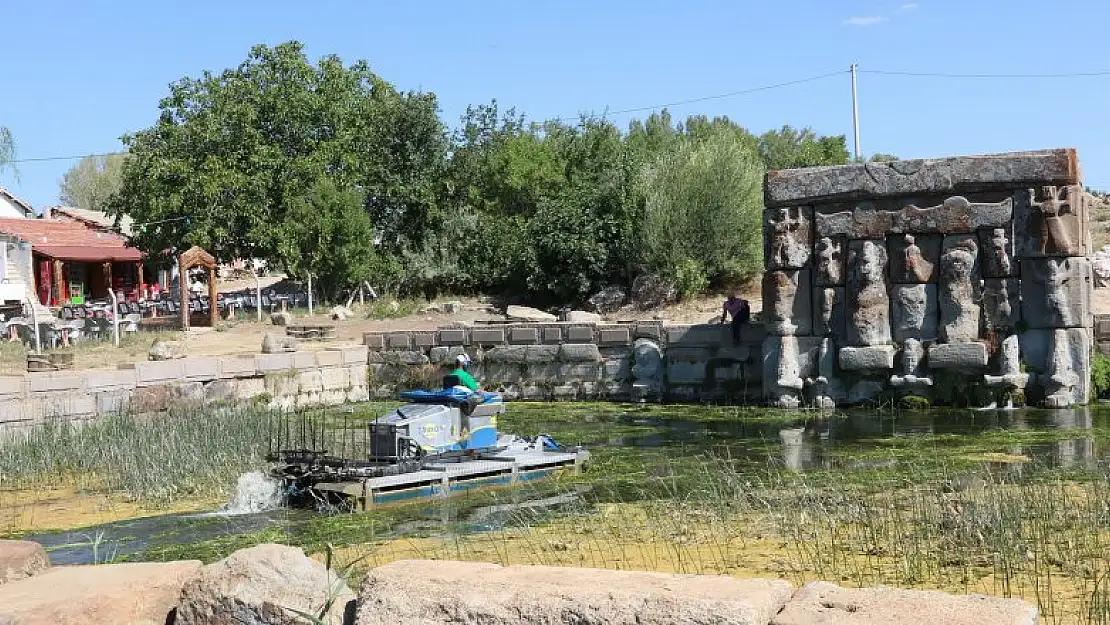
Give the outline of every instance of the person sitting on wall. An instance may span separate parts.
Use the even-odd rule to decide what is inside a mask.
[[[733,341],[737,346],[740,342],[740,335],[742,326],[750,319],[750,306],[747,300],[740,298],[735,295],[730,295],[724,303],[720,323],[724,324],[728,315],[732,315],[732,322],[731,326]]]
[[[476,380],[467,370],[471,362],[470,358],[465,354],[459,354],[456,358],[456,368],[452,371],[450,375],[455,376],[459,379],[461,385],[473,393],[479,392],[480,386]]]

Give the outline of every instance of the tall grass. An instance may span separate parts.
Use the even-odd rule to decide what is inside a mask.
[[[226,490],[239,474],[263,466],[269,440],[268,424],[271,414],[258,408],[237,407],[231,408],[179,409],[148,415],[118,414],[87,424],[65,421],[52,421],[8,433],[0,441],[0,487],[48,486],[74,483],[80,488],[95,488],[110,492],[121,492],[137,500],[162,500]]]

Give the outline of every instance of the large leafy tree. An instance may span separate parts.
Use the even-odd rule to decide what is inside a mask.
[[[11,166],[11,162],[15,160],[15,144],[13,136],[9,129],[4,126],[0,126],[0,171],[7,167]]]
[[[328,218],[305,208],[305,193],[316,192],[306,206],[348,206],[350,200],[318,187],[325,178],[336,189],[361,192],[375,229],[374,239],[385,252],[418,244],[437,216],[437,202],[447,144],[433,94],[402,93],[370,71],[366,61],[347,66],[338,57],[328,56],[313,64],[305,57],[301,44],[292,41],[275,47],[256,46],[238,68],[177,81],[160,104],[161,113],[156,125],[123,138],[130,154],[124,165],[121,189],[110,204],[109,212],[131,215],[140,226],[134,240],[139,247],[153,251],[200,245],[222,259],[257,257],[279,262],[294,270],[301,266],[289,250],[298,249],[306,232],[328,232],[327,223],[290,226],[290,222]]]
[[[769,170],[787,169],[825,165],[840,165],[848,163],[849,155],[845,136],[819,136],[811,128],[796,129],[788,125],[778,130],[767,131],[758,138],[758,150],[765,167]]]
[[[67,205],[88,210],[103,211],[107,209],[110,199],[118,193],[122,182],[122,172],[126,154],[119,153],[107,155],[84,157],[64,174],[60,182],[60,200]]]

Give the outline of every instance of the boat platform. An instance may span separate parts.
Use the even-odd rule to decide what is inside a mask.
[[[550,451],[542,449],[510,449],[472,459],[449,462],[429,463],[420,471],[397,475],[330,482],[319,482],[313,488],[318,491],[341,494],[351,498],[357,509],[364,511],[378,504],[433,497],[445,498],[456,492],[495,485],[511,485],[545,478],[559,471],[568,470],[578,473],[589,457],[589,452],[584,449],[572,451]]]

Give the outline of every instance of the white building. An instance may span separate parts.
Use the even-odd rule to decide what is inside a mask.
[[[0,187],[0,218],[35,218],[36,214],[33,208],[30,204],[13,194],[1,185]]]

